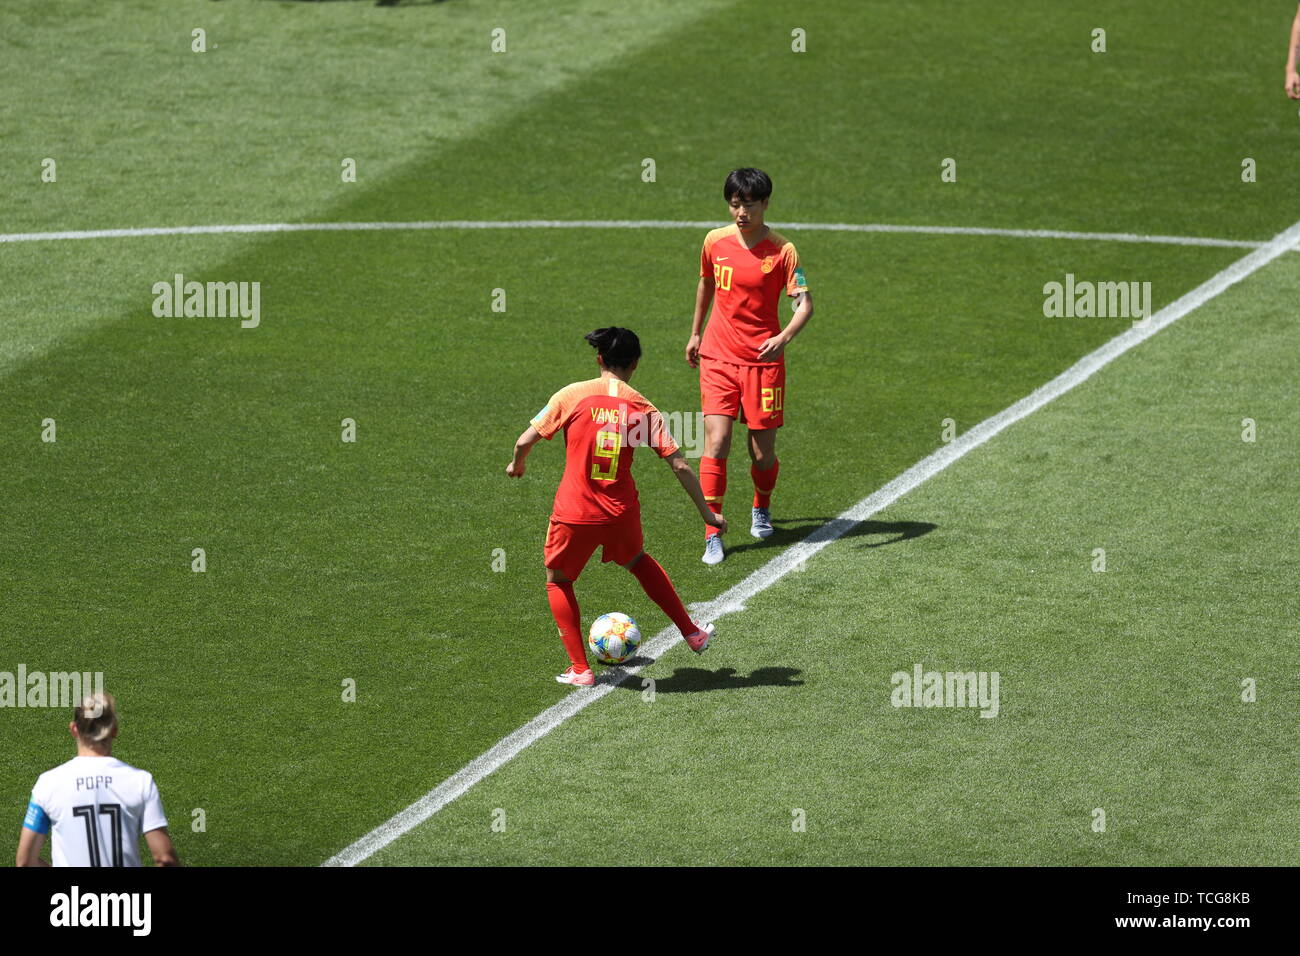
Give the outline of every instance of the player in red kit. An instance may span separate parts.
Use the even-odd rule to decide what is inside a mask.
[[[786,395],[784,349],[814,315],[811,296],[793,243],[765,225],[764,219],[772,189],[771,179],[759,169],[743,168],[731,171],[723,188],[734,225],[710,231],[704,241],[691,335],[685,348],[686,363],[699,368],[706,445],[700,466],[700,481],[710,508],[720,515],[727,483],[726,462],[730,449],[733,420],[738,417],[746,424],[754,494],[751,515],[751,536],[764,539],[774,533],[769,506],[780,468],[775,446],[777,430],[782,426]],[[704,563],[717,564],[725,558],[720,529],[706,522]],[[783,331],[777,310],[783,294],[796,299],[794,316]],[[711,302],[712,310],[707,327],[700,331]]]
[[[665,427],[658,409],[628,384],[642,351],[636,334],[625,328],[604,328],[588,334],[585,339],[596,348],[600,377],[571,384],[557,391],[517,440],[507,476],[522,477],[528,452],[539,439],[550,439],[563,428],[566,448],[566,467],[555,498],[544,554],[548,600],[571,665],[556,681],[586,687],[596,683],[588,662],[574,584],[597,547],[602,547],[602,562],[614,561],[631,571],[645,591],[679,629],[690,648],[698,653],[706,648],[715,630],[712,624],[699,627],[690,618],[664,569],[644,551],[639,499],[630,468],[635,447],[650,446],[667,462],[707,523],[725,532],[726,520],[709,508],[696,476]]]

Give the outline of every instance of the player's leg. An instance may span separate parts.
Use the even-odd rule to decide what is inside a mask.
[[[702,357],[700,363],[702,411],[704,418],[705,445],[700,464],[699,475],[702,490],[711,511],[722,514],[727,481],[726,464],[730,449],[733,422],[740,410],[740,382],[736,376],[737,367]],[[705,525],[706,549],[702,560],[709,564],[719,563],[724,557],[721,537],[715,527]]]
[[[649,598],[659,606],[684,636],[694,633],[698,628],[690,617],[666,572],[653,557],[642,551],[631,561],[623,564],[636,578]]]
[[[754,492],[751,516],[751,536],[765,539],[774,533],[771,521],[771,498],[776,486],[779,470],[776,448],[777,431],[783,424],[785,381],[785,365],[753,367],[748,372],[745,392],[742,398],[742,413],[749,426],[748,443]]]
[[[779,461],[776,455],[777,428],[749,431],[748,442],[751,461],[751,477],[755,488],[751,516],[751,535],[758,538],[767,538],[774,533],[770,515],[771,497],[774,492],[779,471]]]
[[[638,523],[636,553],[630,561],[619,562],[635,576],[645,592],[664,612],[679,630],[689,646],[698,653],[707,646],[713,633],[712,625],[701,628],[690,617],[668,575],[655,559],[640,549],[640,529]]]
[[[726,466],[730,450],[734,419],[726,415],[716,414],[704,414],[705,443],[700,465],[700,481],[706,502],[715,514],[722,514],[727,481]],[[709,525],[705,525],[706,538],[719,534],[718,529]]]
[[[717,514],[722,514],[727,481],[726,467],[730,446],[733,419],[724,415],[706,415],[704,416],[705,426],[705,454],[701,457],[699,477],[703,494],[710,510]],[[717,528],[705,524],[705,550],[701,561],[711,565],[720,563],[726,557],[721,535]]]
[[[589,667],[581,624],[580,610],[573,585],[596,546],[584,527],[551,521],[544,552],[547,598],[561,639],[570,661],[570,668],[556,678],[560,682],[586,686],[594,683],[594,675]]]

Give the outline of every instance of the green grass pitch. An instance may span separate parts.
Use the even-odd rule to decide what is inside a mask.
[[[102,671],[124,714],[117,755],[156,774],[181,858],[189,865],[318,865],[570,692],[550,679],[564,664],[542,589],[541,544],[563,453],[541,444],[520,483],[503,476],[513,439],[556,387],[594,374],[583,333],[606,323],[635,328],[647,352],[632,382],[666,412],[698,411],[698,379],[683,362],[702,228],[306,232],[0,242],[0,670]],[[1298,407],[1293,394],[1300,256],[1289,253],[945,471],[720,622],[718,643],[699,659],[680,646],[649,668],[653,703],[635,681],[588,708],[368,863],[1293,864]],[[1290,14],[1191,0],[1176,12],[1127,4],[992,3],[482,2],[401,5],[138,1],[80,7],[16,0],[0,8],[5,134],[0,140],[2,233],[244,223],[563,219],[722,222],[725,171],[754,163],[776,180],[770,221],[1049,229],[1265,241],[1296,220],[1295,110],[1279,89],[1281,41]],[[941,445],[945,419],[964,433],[1129,327],[1128,319],[1045,319],[1042,285],[1064,278],[1149,282],[1159,309],[1246,254],[1244,248],[792,229],[816,299],[816,318],[792,346],[773,539],[747,539],[748,467],[736,441],[727,503],[735,548],[718,568],[700,565],[701,526],[669,472],[646,454],[637,466],[648,546],[689,603],[711,599]],[[17,825],[35,776],[71,755],[64,710],[0,709],[0,801]],[[914,667],[1000,673],[1001,712],[891,707],[891,674]],[[262,322],[153,316],[153,283],[186,279],[260,282]],[[667,623],[623,570],[591,564],[577,585],[585,622],[617,608],[654,634]],[[207,572],[190,572],[191,549],[206,549]],[[356,420],[358,441],[340,441],[341,419]],[[792,29],[806,30],[807,53],[791,52]],[[57,443],[40,441],[43,419],[57,421]]]

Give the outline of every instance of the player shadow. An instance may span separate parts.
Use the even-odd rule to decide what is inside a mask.
[[[862,542],[859,547],[876,548],[920,537],[936,529],[936,524],[918,521],[882,521],[868,520],[855,524],[849,520],[834,517],[780,518],[774,524],[774,533],[766,539],[749,538],[748,529],[737,525],[727,537],[733,539],[737,537],[735,531],[740,530],[742,536],[739,543],[733,545],[729,540],[725,542],[727,554],[739,553],[751,549],[786,545],[806,540],[810,543],[837,538],[849,538],[863,536],[888,536],[886,540]],[[809,529],[816,529],[812,535],[808,534]]]
[[[734,668],[725,667],[712,671],[701,668],[676,668],[672,676],[654,679],[654,693],[689,693],[719,690],[744,689],[763,686],[784,687],[802,686],[804,681],[795,679],[802,671],[787,667],[765,667],[756,669],[748,675],[739,675]],[[642,680],[632,679],[619,684],[619,688],[642,692]],[[629,664],[650,661],[643,658],[629,660]]]

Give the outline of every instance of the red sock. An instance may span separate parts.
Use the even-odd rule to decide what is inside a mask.
[[[771,469],[764,471],[758,469],[756,465],[751,464],[751,476],[753,480],[755,491],[753,502],[753,508],[770,508],[771,496],[776,485],[779,468],[779,460],[775,460]]]
[[[715,514],[721,514],[726,487],[726,459],[703,456],[700,461],[700,483],[706,502]],[[715,527],[705,525],[705,537],[719,533]]]
[[[560,636],[573,666],[579,672],[589,669],[580,621],[580,611],[573,588],[572,582],[556,583],[548,582],[546,586],[548,599]]]
[[[685,636],[698,630],[682,603],[666,572],[649,554],[643,554],[631,570],[638,580],[647,594],[665,613]]]

